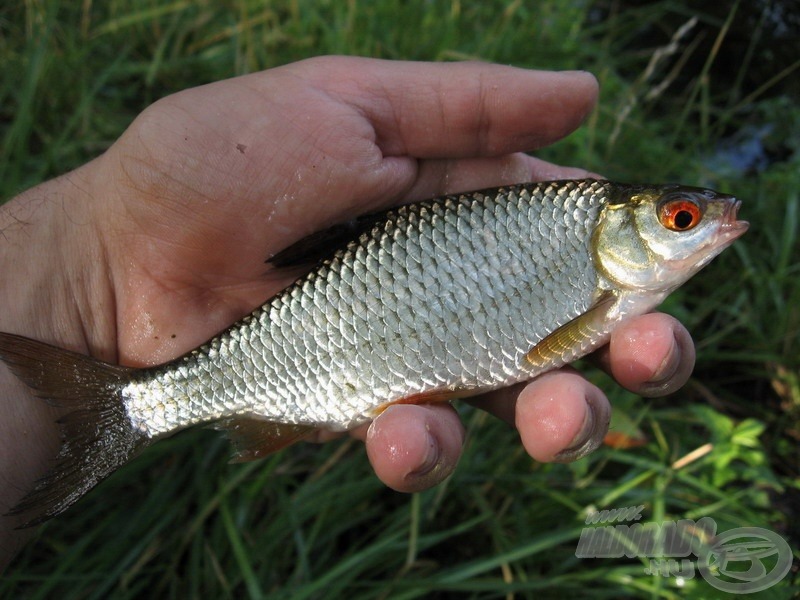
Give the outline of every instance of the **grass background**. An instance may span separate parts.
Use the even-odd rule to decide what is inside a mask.
[[[646,559],[576,559],[575,551],[586,511],[644,504],[644,521],[713,517],[720,532],[739,526],[766,527],[783,535],[794,549],[800,548],[800,367],[800,107],[800,19],[797,2],[590,1],[410,0],[402,3],[317,0],[159,2],[155,0],[25,0],[0,7],[0,197],[8,199],[20,190],[79,165],[107,148],[138,112],[154,100],[184,88],[321,54],[339,53],[401,59],[438,60],[480,59],[529,67],[592,70],[602,82],[601,105],[581,131],[539,155],[629,181],[675,181],[727,190],[745,201],[741,214],[753,224],[746,236],[664,305],[689,326],[698,345],[698,366],[688,386],[667,399],[643,400],[614,387],[602,374],[589,371],[616,405],[613,430],[641,441],[629,449],[607,447],[573,465],[537,465],[524,454],[513,431],[482,414],[462,407],[468,435],[464,456],[453,478],[435,489],[409,496],[388,491],[374,478],[359,445],[349,440],[320,447],[302,444],[255,464],[229,465],[227,444],[209,431],[190,431],[160,443],[102,485],[75,509],[43,527],[2,578],[0,596],[7,598],[268,597],[274,598],[561,597],[722,597],[699,577],[683,580],[645,575]],[[791,597],[797,568],[780,584],[756,597]]]

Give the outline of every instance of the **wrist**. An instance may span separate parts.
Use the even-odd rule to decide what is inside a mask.
[[[15,333],[81,352],[94,354],[106,360],[115,360],[113,303],[103,297],[111,293],[109,285],[102,283],[105,272],[101,239],[95,234],[96,222],[91,213],[95,202],[90,183],[91,171],[89,166],[27,190],[0,208],[0,331]],[[59,432],[55,421],[62,414],[61,410],[33,397],[30,391],[3,365],[0,371],[0,515],[8,511],[47,469],[59,446]],[[11,517],[1,517],[0,523],[0,568],[29,534],[25,531],[12,533],[8,530],[19,523]]]
[[[98,197],[94,192],[94,162],[82,168],[29,189],[0,207],[0,292],[0,330],[19,334],[110,361],[116,358],[116,347],[114,335],[113,290],[107,274],[104,245],[98,230]]]

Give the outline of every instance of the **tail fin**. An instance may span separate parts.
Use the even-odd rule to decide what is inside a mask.
[[[132,427],[120,397],[120,391],[134,369],[107,364],[89,357],[16,335],[0,332],[0,360],[6,363],[13,373],[33,390],[40,397],[56,405],[74,410],[59,420],[63,438],[62,445],[54,466],[18,504],[9,511],[9,516],[31,513],[32,518],[21,527],[28,527],[38,524],[66,510],[98,483],[128,461],[147,444],[147,438]]]

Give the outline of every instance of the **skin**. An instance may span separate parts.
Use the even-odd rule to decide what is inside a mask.
[[[292,282],[297,273],[269,271],[263,260],[305,235],[358,214],[441,194],[524,181],[588,176],[587,171],[553,165],[520,153],[551,144],[577,127],[596,104],[596,80],[585,72],[539,72],[485,64],[421,64],[326,56],[181,92],[150,105],[103,155],[80,168],[25,192],[0,209],[0,330],[21,334],[113,362],[141,366],[164,362],[194,348]],[[603,393],[570,368],[471,401],[516,427],[526,451],[539,461],[571,460],[596,449],[607,429],[610,409]],[[458,460],[465,433],[450,405],[398,405],[351,434],[363,440],[378,478],[396,490],[410,492],[431,487],[450,475]],[[596,359],[627,389],[648,395],[667,394],[686,382],[695,355],[689,334],[672,317],[652,313],[622,325]],[[45,471],[58,446],[57,408],[30,399],[30,393],[0,365],[0,513],[11,507]],[[8,562],[31,531],[14,532],[14,518],[0,518],[0,563]],[[319,442],[336,436],[322,432]]]

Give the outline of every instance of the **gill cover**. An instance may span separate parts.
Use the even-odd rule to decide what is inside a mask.
[[[734,202],[732,197],[706,189],[675,185],[671,186],[630,188],[630,193],[620,197],[606,206],[598,224],[593,241],[596,263],[602,274],[615,284],[623,288],[644,291],[667,291],[681,283],[719,252],[708,252],[717,242],[727,207]]]

